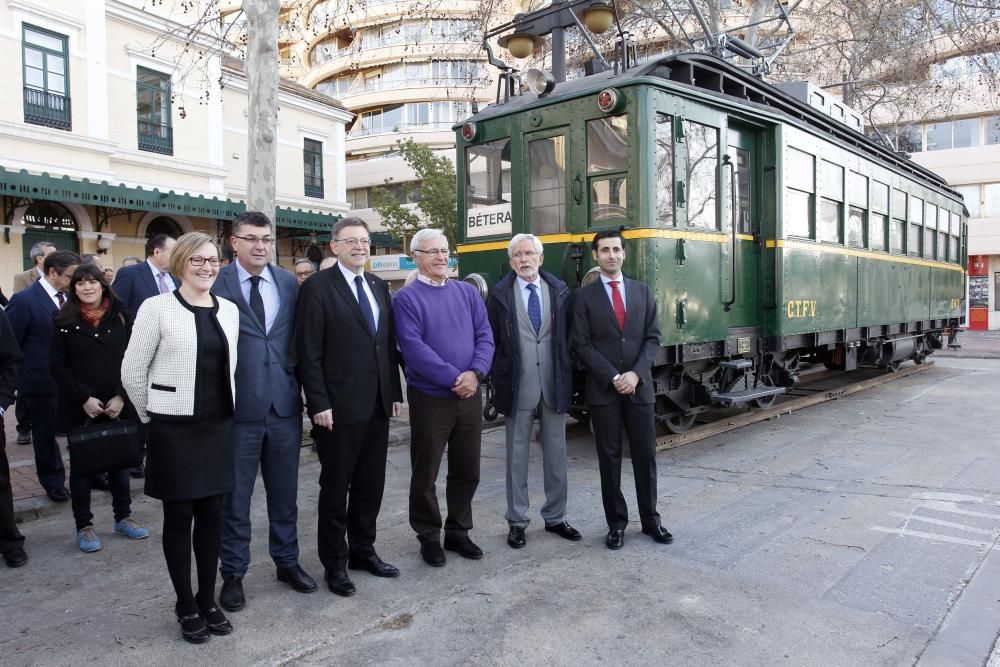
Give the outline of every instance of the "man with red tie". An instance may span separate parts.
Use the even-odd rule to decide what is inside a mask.
[[[624,238],[618,228],[597,232],[592,242],[592,255],[600,270],[600,279],[580,288],[575,295],[572,337],[574,352],[587,371],[585,396],[595,437],[600,471],[603,503],[609,530],[606,540],[607,548],[620,549],[624,544],[624,531],[628,521],[628,509],[620,487],[622,450],[621,433],[623,427],[628,434],[642,531],[659,543],[668,544],[674,539],[661,524],[656,508],[655,417],[655,395],[650,369],[660,343],[660,332],[654,295],[646,284],[623,278],[622,267],[625,259]]]

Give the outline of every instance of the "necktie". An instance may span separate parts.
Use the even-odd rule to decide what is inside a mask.
[[[363,278],[360,276],[355,276],[355,282],[357,293],[358,302],[363,316],[368,324],[370,330],[373,336],[376,334],[376,325],[373,312],[369,301],[363,286]]]
[[[250,298],[250,308],[262,326],[266,331],[266,315],[263,301],[259,286],[261,276],[250,276],[251,283]]]
[[[537,292],[537,286],[531,283],[526,286],[529,290],[529,295],[527,305],[527,314],[536,334],[539,333],[541,325],[541,310],[540,301]]]
[[[65,297],[63,293],[63,292],[60,291],[56,293],[56,297],[60,308],[64,305],[65,301]]]
[[[159,293],[162,294],[167,293],[169,290],[167,285],[165,281],[165,273],[161,272],[158,274],[159,288]]]
[[[619,285],[619,281],[608,281],[612,291],[612,302],[614,314],[620,329],[624,332],[625,322],[625,306],[618,287]]]

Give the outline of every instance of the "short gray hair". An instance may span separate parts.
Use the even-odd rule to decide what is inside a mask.
[[[293,268],[301,264],[308,264],[315,272],[315,264],[309,259],[304,257],[296,258],[293,264]]]
[[[50,242],[42,241],[34,244],[31,248],[29,254],[30,258],[33,259],[40,257],[46,254],[45,252],[46,248],[56,248],[56,246]]]
[[[445,235],[442,230],[435,228],[423,228],[415,233],[411,240],[410,245],[411,250],[422,250],[424,246],[425,242],[429,242],[446,236]]]
[[[343,217],[331,227],[331,239],[336,240],[342,230],[348,227],[362,227],[370,234],[370,230],[368,224],[361,217]]]
[[[519,233],[512,238],[508,246],[508,254],[510,258],[513,258],[514,250],[522,241],[531,241],[536,254],[543,255],[543,244],[537,236],[529,233]]]

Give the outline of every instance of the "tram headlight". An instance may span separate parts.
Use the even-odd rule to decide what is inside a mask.
[[[601,91],[597,97],[597,105],[602,112],[607,113],[619,112],[624,108],[626,99],[625,96],[612,87]]]
[[[479,273],[472,273],[464,278],[464,282],[468,283],[475,287],[484,301],[486,300],[489,292],[489,284],[485,276]]]
[[[474,122],[467,122],[462,125],[461,134],[465,141],[470,142],[474,140],[478,133],[478,125]]]

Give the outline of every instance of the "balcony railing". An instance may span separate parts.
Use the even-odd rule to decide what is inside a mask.
[[[324,198],[324,187],[322,178],[312,177],[306,176],[304,184],[304,193],[306,197]]]
[[[152,123],[146,121],[138,120],[138,146],[139,150],[152,152],[169,155],[173,155],[172,131],[172,127],[167,125]]]
[[[71,130],[71,99],[67,96],[35,88],[24,87],[24,118],[25,122],[67,130]]]

